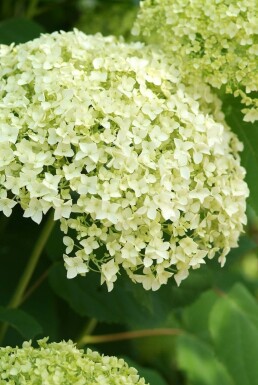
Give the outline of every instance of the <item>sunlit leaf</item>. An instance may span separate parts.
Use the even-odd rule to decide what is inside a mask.
[[[234,385],[233,381],[223,364],[218,360],[210,346],[195,336],[191,335],[182,335],[177,338],[177,357],[179,368],[183,370],[192,385]]]
[[[228,370],[234,380],[235,385],[253,385],[258,384],[257,357],[258,357],[258,307],[257,302],[242,284],[236,284],[228,294],[221,297],[214,306],[211,313],[210,324],[210,329],[215,345],[215,350],[220,360]]]
[[[200,337],[209,338],[209,321],[210,313],[214,305],[218,298],[218,296],[213,290],[208,290],[201,295],[195,302],[188,307],[184,308],[182,316],[184,327],[190,332]]]

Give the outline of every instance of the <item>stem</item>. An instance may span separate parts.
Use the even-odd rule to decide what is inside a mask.
[[[43,272],[43,273],[30,288],[26,291],[21,300],[21,304],[28,299],[31,295],[42,283],[46,278],[47,277],[49,272],[49,267],[48,269]]]
[[[91,318],[87,323],[85,327],[82,331],[79,336],[76,340],[77,345],[80,346],[84,345],[84,342],[83,342],[85,338],[89,337],[92,333],[96,326],[98,321],[94,318]]]
[[[31,0],[28,7],[26,12],[26,16],[28,19],[32,19],[35,15],[37,12],[38,0]]]
[[[213,288],[214,293],[220,297],[225,297],[226,293],[224,291],[217,287],[213,287],[212,290]]]
[[[55,223],[53,219],[53,213],[51,213],[45,224],[39,237],[36,243],[24,272],[19,282],[15,292],[9,304],[8,303],[8,308],[17,308],[22,301],[23,296],[30,280],[34,271],[40,256],[48,239],[53,228]]]
[[[14,309],[18,307],[22,303],[24,294],[31,278],[33,274],[38,261],[55,223],[53,219],[53,213],[50,213],[49,217],[46,222],[31,254],[24,272],[8,305],[7,304],[7,308],[11,308]],[[0,341],[2,341],[8,328],[8,324],[1,324],[0,331]]]
[[[2,19],[4,20],[6,18],[11,17],[11,10],[13,6],[12,2],[10,1],[12,0],[3,0],[1,9]]]
[[[183,329],[161,328],[159,329],[145,329],[137,331],[131,331],[112,334],[105,335],[89,336],[85,336],[77,343],[78,347],[81,347],[86,344],[94,344],[126,340],[138,338],[157,336],[179,335],[183,333]]]

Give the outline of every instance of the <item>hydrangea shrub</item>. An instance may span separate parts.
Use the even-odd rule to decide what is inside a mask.
[[[68,278],[86,274],[91,269],[101,272],[101,279],[111,291],[121,269],[125,270],[133,282],[141,283],[145,289],[156,290],[173,275],[178,284],[187,277],[190,268],[197,269],[208,258],[218,257],[222,266],[231,247],[235,247],[246,220],[245,205],[248,189],[244,181],[245,171],[240,165],[239,152],[243,146],[225,123],[218,99],[212,93],[208,85],[184,85],[177,67],[141,43],[127,44],[112,37],[88,36],[76,30],[72,32],[46,35],[24,44],[1,47],[0,82],[0,150],[1,154],[0,165],[0,209],[8,216],[17,202],[23,208],[25,217],[30,217],[38,224],[49,209],[54,209],[54,220],[60,220],[66,248],[64,259]]]
[[[47,343],[47,339],[38,340],[39,348],[32,347],[30,342],[24,342],[22,348],[0,347],[0,385],[11,384],[28,385],[37,384],[60,385],[66,384],[81,385],[142,385],[146,384],[145,380],[139,376],[137,370],[128,366],[126,362],[122,359],[115,357],[104,356],[89,349],[85,352],[77,349],[71,341],[56,343]]]
[[[224,88],[228,93],[232,93],[236,96],[240,96],[244,105],[245,121],[253,122],[258,120],[258,100],[257,96],[258,86],[258,73],[257,69],[258,55],[258,2],[254,0],[241,0],[234,2],[227,0],[146,0],[141,2],[141,8],[132,31],[134,35],[141,35],[145,41],[151,44],[158,44],[163,50],[173,63],[176,60],[186,82],[196,82],[198,77],[215,88]]]

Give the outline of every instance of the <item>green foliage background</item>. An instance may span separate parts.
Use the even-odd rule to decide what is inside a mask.
[[[248,224],[245,235],[240,239],[239,248],[231,252],[223,269],[214,261],[210,261],[199,270],[191,272],[190,276],[178,289],[172,280],[157,292],[148,292],[121,276],[111,294],[99,284],[99,275],[91,273],[85,278],[81,277],[67,281],[62,259],[64,248],[58,226],[55,227],[42,254],[39,262],[19,309],[9,309],[8,304],[44,224],[38,226],[22,216],[22,212],[17,208],[9,219],[0,214],[0,322],[10,324],[1,345],[19,345],[25,339],[35,339],[49,335],[51,342],[66,339],[82,342],[82,335],[90,347],[106,354],[122,356],[132,365],[136,367],[151,385],[258,385],[258,368],[257,364],[258,350],[258,267],[257,260],[258,224],[258,124],[243,123],[239,101],[228,96],[223,101],[227,121],[246,147],[242,155],[242,164],[246,169],[250,195],[248,202]],[[74,26],[88,33],[121,34],[128,38],[139,1],[127,0],[122,1],[104,0],[46,0],[16,1],[2,0],[0,7],[0,43],[7,44],[24,42],[37,37],[40,33],[58,30],[71,30]],[[128,339],[105,342],[99,343],[94,336],[122,335],[116,333],[126,333]],[[170,331],[169,335],[158,335],[157,330],[165,329]],[[140,332],[142,338],[133,338],[135,330]]]

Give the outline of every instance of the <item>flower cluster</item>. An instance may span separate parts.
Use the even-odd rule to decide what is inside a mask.
[[[24,342],[22,348],[17,348],[8,347],[0,348],[0,385],[11,384],[27,385],[38,384],[58,385],[65,384],[74,384],[87,385],[91,384],[98,385],[142,385],[146,384],[145,380],[139,377],[136,369],[129,367],[125,361],[116,357],[110,357],[101,355],[88,349],[86,353],[82,350],[78,350],[71,341],[67,342],[53,343],[47,343],[47,339],[38,340],[39,348],[33,348],[30,342]]]
[[[121,267],[125,270],[133,282],[142,283],[145,289],[156,290],[173,275],[178,285],[187,276],[190,268],[198,268],[208,258],[218,257],[222,266],[231,247],[236,247],[245,221],[245,201],[249,191],[244,181],[245,171],[240,165],[239,152],[242,146],[224,122],[219,103],[210,91],[209,86],[185,87],[175,66],[167,63],[157,52],[152,52],[141,43],[126,44],[111,37],[87,36],[76,30],[72,32],[43,35],[38,39],[18,46],[2,47],[0,70],[0,153],[0,209],[9,216],[15,203],[19,203],[24,210],[24,215],[39,223],[46,212],[52,207],[55,221],[60,219],[66,248],[64,259],[68,278],[86,274],[91,268],[101,272],[101,279],[111,291]]]
[[[227,0],[146,0],[141,3],[141,9],[132,32],[136,35],[141,34],[145,41],[161,46],[173,63],[177,60],[185,81],[190,83],[198,77],[216,88],[224,87],[227,92],[241,97],[246,107],[243,111],[245,115],[245,120],[252,122],[258,120],[258,100],[257,96],[258,86],[258,73],[257,69],[258,55],[258,2],[254,0],[241,0],[234,2]]]

